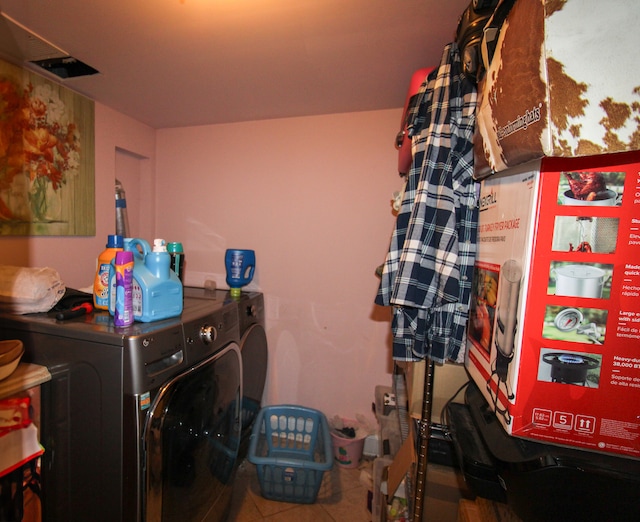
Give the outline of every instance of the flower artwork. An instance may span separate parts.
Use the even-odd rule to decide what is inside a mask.
[[[42,77],[0,60],[0,235],[95,235],[94,157],[94,105],[92,101]]]

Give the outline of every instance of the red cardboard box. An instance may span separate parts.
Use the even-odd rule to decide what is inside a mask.
[[[510,435],[561,445],[640,458],[640,152],[567,159],[549,158],[512,169],[482,181],[480,205],[479,242],[469,323],[466,368],[496,412],[504,428]]]

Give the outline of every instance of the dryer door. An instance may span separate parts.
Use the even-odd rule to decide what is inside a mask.
[[[238,345],[233,343],[222,350],[164,385],[155,399],[148,416],[144,435],[146,451],[146,505],[143,519],[150,522],[164,521],[199,522],[205,520],[222,520],[228,510],[240,439],[241,357]]]
[[[244,333],[240,342],[243,365],[243,390],[242,413],[242,441],[239,454],[240,460],[246,456],[253,422],[260,408],[266,379],[268,357],[267,338],[264,328],[259,324],[252,324]]]

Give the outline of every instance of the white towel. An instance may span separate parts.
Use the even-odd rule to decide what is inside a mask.
[[[66,288],[57,271],[51,268],[20,267],[0,265],[0,311],[18,314],[45,312],[49,311],[64,295]]]

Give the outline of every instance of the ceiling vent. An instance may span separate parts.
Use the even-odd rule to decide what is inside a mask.
[[[63,79],[81,76],[86,76],[95,74],[99,72],[92,67],[70,56],[66,56],[67,57],[54,58],[42,60],[31,60],[32,63],[45,70],[50,73],[54,74]]]
[[[17,64],[32,64],[38,68],[63,79],[89,75],[97,73],[96,69],[74,58],[64,51],[33,32],[4,13],[0,13],[0,55]]]

